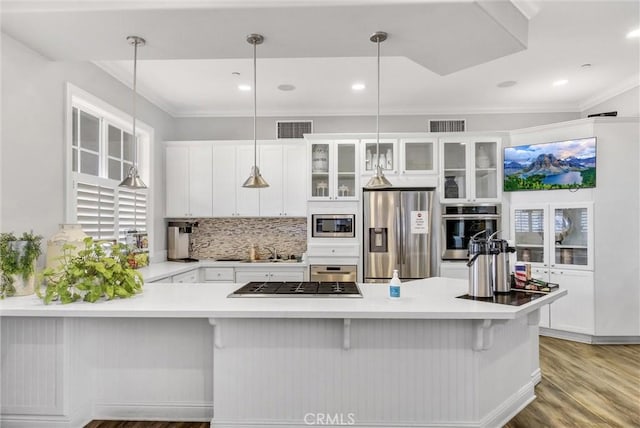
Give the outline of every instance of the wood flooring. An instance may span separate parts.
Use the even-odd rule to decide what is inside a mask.
[[[540,337],[540,361],[542,372],[542,380],[535,389],[537,398],[504,426],[508,428],[571,427],[618,427],[625,428],[640,427],[640,345],[590,345],[546,337]],[[209,428],[209,422],[159,422],[93,421],[84,428]]]

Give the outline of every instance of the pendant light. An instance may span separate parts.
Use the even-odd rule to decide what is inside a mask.
[[[253,131],[254,135],[254,163],[251,169],[250,175],[241,187],[250,188],[262,188],[269,187],[269,184],[262,178],[257,162],[257,142],[256,131],[257,111],[256,62],[256,45],[263,43],[264,39],[262,35],[258,34],[251,34],[246,38],[247,42],[253,45],[253,83],[254,105]]]
[[[370,41],[375,42],[377,46],[377,103],[376,126],[376,155],[375,159],[378,159],[374,169],[374,174],[368,182],[366,183],[365,188],[370,189],[379,189],[392,187],[392,185],[383,173],[382,168],[379,164],[380,155],[379,154],[380,136],[379,129],[380,103],[380,43],[387,39],[387,33],[379,31],[370,36]]]
[[[143,38],[136,36],[128,36],[127,41],[134,46],[133,79],[133,105],[132,109],[133,123],[133,131],[132,135],[133,141],[133,164],[129,169],[127,177],[121,182],[119,186],[135,189],[142,189],[147,188],[146,184],[140,178],[138,170],[138,153],[136,129],[136,107],[137,95],[136,91],[137,69],[137,52],[138,46],[144,46],[146,42]]]

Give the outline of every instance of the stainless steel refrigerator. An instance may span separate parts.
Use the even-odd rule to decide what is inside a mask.
[[[390,280],[394,269],[399,270],[399,277],[404,280],[430,277],[431,255],[431,232],[432,212],[434,188],[393,188],[382,190],[363,190],[364,243],[364,282],[386,282]]]

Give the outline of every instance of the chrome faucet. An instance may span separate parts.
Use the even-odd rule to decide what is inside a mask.
[[[268,247],[263,247],[270,252],[271,257],[270,258],[274,259],[272,260],[277,260],[278,258],[277,250],[276,249],[274,245],[273,249]]]

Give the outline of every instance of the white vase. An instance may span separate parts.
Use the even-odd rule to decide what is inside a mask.
[[[46,267],[55,269],[60,266],[63,253],[63,246],[66,244],[71,244],[77,248],[70,253],[76,253],[84,248],[84,240],[87,236],[82,230],[81,225],[77,224],[61,224],[59,230],[47,241],[46,263]]]
[[[33,270],[34,274],[29,275],[25,280],[21,274],[12,275],[13,281],[13,285],[15,289],[14,296],[22,296],[34,294],[35,290],[35,281],[36,277],[35,272],[36,266],[36,262],[34,259],[33,266]]]

